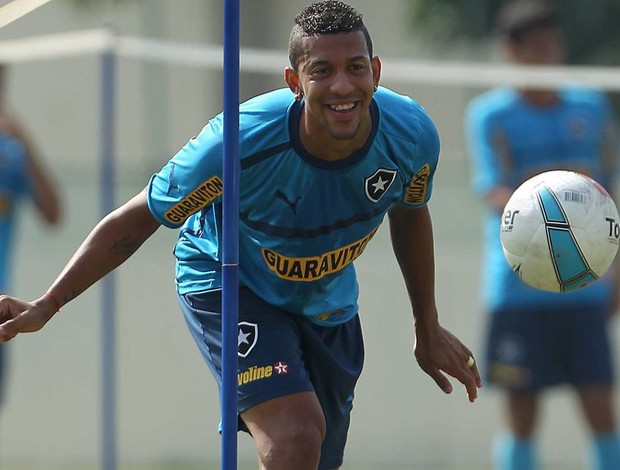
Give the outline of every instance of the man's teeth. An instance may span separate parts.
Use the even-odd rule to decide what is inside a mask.
[[[332,110],[339,111],[347,110],[352,109],[355,105],[355,103],[347,103],[349,104],[331,105],[330,107]]]

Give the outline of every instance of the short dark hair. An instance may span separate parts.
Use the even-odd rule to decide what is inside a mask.
[[[302,37],[311,37],[328,34],[348,33],[362,31],[365,37],[369,55],[373,57],[373,48],[369,32],[363,22],[362,15],[353,7],[337,0],[326,0],[308,5],[294,19],[295,23],[290,34],[288,50],[290,65],[296,70],[303,54],[301,42]]]
[[[544,1],[538,0],[517,0],[503,7],[498,13],[496,25],[499,34],[513,41],[519,41],[523,38],[525,34],[535,29],[553,27],[559,26],[559,20],[558,15],[554,7],[550,4]]]

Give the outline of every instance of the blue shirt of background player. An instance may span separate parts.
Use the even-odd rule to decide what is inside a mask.
[[[439,152],[439,139],[434,125],[424,110],[412,100],[380,87],[371,106],[373,129],[364,147],[342,161],[328,162],[309,154],[301,145],[298,132],[303,101],[296,101],[289,89],[277,90],[249,100],[240,106],[240,282],[268,302],[296,314],[307,315],[320,324],[342,324],[357,313],[358,284],[352,261],[361,254],[390,208],[397,203],[421,208],[429,200]],[[189,141],[149,182],[148,199],[149,208],[158,221],[169,227],[182,227],[175,249],[177,260],[177,288],[180,294],[221,288],[221,256],[222,210],[221,203],[222,153],[222,114],[209,122],[197,137]],[[197,211],[188,218],[185,212]]]
[[[0,133],[0,293],[6,293],[9,288],[9,271],[12,254],[12,240],[18,212],[17,208],[20,200],[30,192],[31,185],[28,176],[25,157],[25,148],[22,143],[6,134]]]
[[[473,187],[479,193],[484,195],[499,184],[515,189],[524,181],[535,174],[552,169],[571,169],[591,176],[609,190],[613,180],[613,162],[604,160],[605,146],[610,145],[609,136],[612,114],[605,96],[598,91],[577,87],[568,87],[561,91],[559,104],[546,108],[537,107],[522,99],[517,91],[505,88],[492,90],[474,99],[467,110],[467,130],[470,149],[469,153],[473,160]],[[611,282],[599,281],[583,289],[566,294],[549,293],[529,287],[511,270],[503,255],[499,236],[500,214],[488,208],[485,217],[483,276],[482,283],[482,297],[486,306],[493,311],[509,307],[516,308],[534,305],[554,305],[559,308],[594,302],[608,303],[611,293]]]

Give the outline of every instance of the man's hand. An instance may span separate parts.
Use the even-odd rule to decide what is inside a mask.
[[[20,333],[31,332],[38,331],[50,320],[57,310],[51,299],[45,297],[45,296],[34,302],[27,302],[10,296],[2,295],[0,298],[0,342],[5,342],[10,340]]]
[[[440,388],[447,394],[452,393],[453,387],[444,372],[460,381],[466,388],[469,400],[472,404],[478,396],[477,389],[482,387],[482,381],[472,352],[457,338],[451,333],[439,325],[429,328],[422,326],[416,325],[416,341],[414,349],[414,354],[419,365],[427,374],[431,376]]]

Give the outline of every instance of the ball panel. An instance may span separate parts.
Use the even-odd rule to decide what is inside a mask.
[[[566,224],[568,223],[567,218],[559,202],[556,198],[556,194],[547,186],[543,186],[538,189],[536,193],[538,201],[542,210],[542,214],[546,223],[557,223]]]
[[[583,256],[569,228],[558,228],[548,227],[547,232],[548,240],[553,262],[556,269],[557,278],[560,283],[565,283],[582,276],[585,273],[590,271],[590,268]]]
[[[561,286],[561,292],[568,292],[580,289],[589,285],[598,279],[592,272],[588,272],[583,276],[570,282],[566,283]]]
[[[526,283],[533,287],[554,292],[560,292],[560,285],[557,279],[556,271],[553,262],[551,258],[544,224],[539,224],[536,230],[522,252],[514,252],[504,249],[504,254],[514,272]]]

